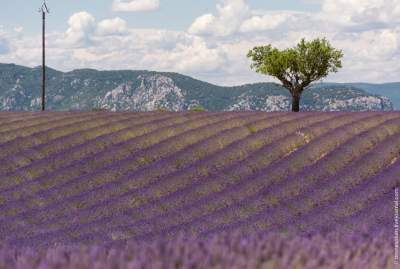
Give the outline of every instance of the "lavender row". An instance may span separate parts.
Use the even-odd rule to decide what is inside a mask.
[[[237,121],[237,124],[243,124],[243,120],[238,121],[234,119],[227,121],[227,118],[216,117],[215,119],[210,119],[212,118],[208,117],[202,121],[198,120],[191,125],[186,124],[181,127],[182,137],[185,137],[186,132],[190,132],[195,133],[200,131],[196,129],[200,127],[206,132],[213,132],[209,125],[213,124],[216,129],[220,128],[222,122],[228,126],[236,121]],[[125,167],[121,165],[117,167],[111,163],[108,167],[103,167],[101,171],[96,171],[95,174],[105,175],[109,178],[111,178],[110,173],[121,173],[121,169],[130,169],[132,166],[132,160],[138,159],[138,157],[134,155],[130,154],[127,160],[123,159],[123,161],[117,161],[121,164],[125,165]],[[90,174],[85,175],[85,185],[75,184],[71,184],[70,180],[63,184],[59,187],[68,187],[72,186],[75,188],[86,187],[90,187],[88,182]],[[174,135],[179,134],[179,129],[176,127],[174,127],[172,132],[168,135],[174,139],[176,139]],[[49,188],[44,191],[40,192],[41,195],[48,194],[53,194],[53,188]],[[155,143],[161,139],[166,139],[167,135],[160,135],[156,137]],[[163,149],[157,145],[152,147],[158,151],[161,154],[160,150]],[[172,144],[169,142],[163,144],[168,148]],[[73,181],[79,182],[83,178],[77,178]],[[52,202],[57,198],[53,197],[48,200]],[[237,114],[236,117],[247,117],[240,114]],[[185,145],[181,139],[179,146]],[[165,150],[164,154],[168,154],[171,150]],[[137,165],[141,165],[140,160],[136,161]],[[3,215],[7,215],[7,210],[1,209],[6,213]],[[37,198],[33,193],[32,198]],[[186,143],[192,143],[189,139]],[[255,117],[260,117],[260,115],[255,115]],[[33,201],[28,201],[29,205]],[[15,212],[15,207],[11,210]],[[24,198],[23,200],[25,201],[28,199]],[[147,136],[146,139],[150,139]],[[134,146],[139,146],[135,144]],[[115,157],[115,154],[112,155]]]
[[[354,169],[356,174],[360,174],[359,182],[353,181],[353,177],[349,177],[349,185],[345,186],[339,186],[338,193],[340,195],[330,194],[336,185],[331,185],[325,186],[324,190],[326,190],[325,194],[332,195],[327,197],[332,200],[323,200],[324,203],[322,207],[314,202],[312,205],[309,201],[300,200],[300,205],[303,205],[298,209],[292,207],[290,214],[296,216],[297,213],[299,217],[295,223],[300,230],[302,230],[305,224],[303,223],[309,224],[308,226],[306,225],[307,230],[315,230],[316,227],[325,227],[332,224],[332,222],[336,222],[336,220],[332,218],[331,219],[332,215],[327,216],[321,213],[321,208],[330,204],[338,206],[335,201],[339,199],[340,201],[342,192],[343,193],[347,194],[355,189],[352,188],[357,188],[357,186],[353,186],[353,183],[360,184],[363,182],[367,182],[367,179],[371,177],[371,175],[375,175],[374,173],[379,173],[376,175],[386,174],[381,171],[387,166],[391,167],[396,164],[395,159],[398,158],[399,149],[395,147],[400,144],[398,140],[392,140],[388,139],[387,145],[396,145],[393,147],[387,146],[385,150],[374,155],[382,156],[386,159],[376,161],[372,158],[369,162],[365,163],[365,165],[371,164],[372,170],[368,171],[364,174],[361,174],[365,171],[361,165],[357,168],[361,170]],[[115,208],[116,210],[115,215],[110,217],[117,217],[116,222],[112,221],[103,223],[108,226],[104,226],[105,229],[96,224],[91,227],[85,232],[78,227],[78,229],[75,225],[74,229],[77,228],[77,230],[71,230],[67,231],[63,236],[54,238],[49,237],[49,229],[50,225],[43,226],[43,230],[33,229],[28,229],[26,233],[21,233],[21,241],[28,240],[25,242],[30,242],[29,240],[35,241],[36,239],[41,240],[45,242],[63,242],[84,240],[97,240],[101,238],[105,240],[109,240],[115,238],[126,238],[132,236],[138,237],[138,238],[146,236],[146,229],[142,230],[138,229],[139,230],[132,229],[129,227],[121,227],[120,223],[124,223],[134,225],[138,215],[132,215],[136,211],[123,211],[128,204],[123,204],[126,202],[123,202]],[[389,137],[393,138],[398,130],[398,120],[386,120],[385,122],[377,127],[367,132],[360,132],[360,139],[355,139],[359,137],[352,137],[349,141],[341,142],[339,143],[346,143],[346,145],[352,148],[355,152],[348,151],[347,154],[341,156],[345,156],[344,161],[340,160],[339,165],[336,165],[336,162],[332,161],[330,164],[334,164],[334,168],[328,171],[330,177],[326,178],[329,180],[337,180],[332,175],[336,174],[341,175],[347,170],[343,168],[348,165],[342,165],[351,159],[354,162],[350,165],[357,164],[362,164],[362,160],[367,160],[365,159],[359,159],[359,156],[366,154],[378,147],[375,145],[381,146],[382,142]],[[168,158],[162,158],[153,163],[145,164],[138,169],[123,175],[117,180],[126,179],[135,179],[139,176],[140,179],[142,177],[139,175],[147,176],[146,169],[149,173],[151,171],[149,177],[153,178],[154,175],[151,169],[154,168],[161,170],[163,164],[168,163]],[[198,225],[189,225],[192,223],[181,223],[177,222],[178,224],[171,227],[165,226],[166,229],[155,229],[154,228],[154,232],[159,232],[173,235],[175,232],[180,230],[175,228],[180,228],[184,225],[186,225],[188,231],[196,233],[206,231],[204,232],[210,231],[210,228],[216,228],[210,225],[202,219],[196,219],[203,223],[205,227],[201,227]],[[160,197],[162,200],[164,193],[168,195],[173,194],[168,191],[165,192],[164,188],[165,187],[169,187],[169,185],[160,184],[161,190],[159,198],[158,196],[159,193],[152,192],[157,190],[157,185],[151,184],[141,190],[146,192],[148,195],[144,197],[148,199],[141,201],[143,207],[136,207],[136,209],[142,209],[146,210],[146,205],[153,205]],[[249,227],[252,222],[247,220],[247,216],[249,216],[249,211],[246,212],[247,209],[250,210],[251,216],[258,212],[257,210],[263,207],[256,208],[250,207],[241,207],[241,204],[251,195],[247,194],[241,202],[241,197],[238,197],[240,200],[234,203],[232,208],[236,206],[236,209],[232,211],[233,215],[238,217],[237,220],[238,221],[246,220],[248,222],[241,226]],[[325,151],[325,149],[314,149],[317,151],[311,150],[308,152],[315,154],[312,161],[297,171],[304,173],[308,171],[314,171],[306,169],[311,168],[316,164],[321,164],[321,160],[325,160],[328,155],[335,158],[341,158],[326,152],[321,155],[321,151]],[[12,225],[16,224],[15,228],[16,226],[25,227],[24,225],[33,220],[29,215],[23,214],[18,218],[13,220],[8,223],[2,223],[3,226],[0,227],[1,233],[9,231],[7,225]],[[357,212],[360,208],[364,210],[363,208],[367,206],[369,202],[382,195],[378,192],[369,196],[368,200],[362,200],[361,197],[364,193],[354,193],[355,197],[360,194],[360,200],[356,200],[361,203],[359,207],[350,207],[351,211],[345,211],[351,214],[357,214]],[[305,145],[316,144],[319,138],[322,142],[322,138],[313,137],[303,130],[300,130],[297,134],[297,136],[301,136],[304,141]],[[293,224],[290,222],[285,222],[287,214],[284,211],[284,214],[277,214],[276,222],[274,222],[275,226],[270,225],[265,227],[278,227],[283,224]],[[225,224],[236,224],[236,218],[234,222],[232,219],[223,219],[222,225],[215,226],[218,230],[220,227],[222,231],[226,228]],[[258,221],[255,219],[253,227],[255,227],[263,229],[265,224],[265,217],[264,217]],[[390,178],[390,180],[386,181],[382,181],[383,191],[387,191],[388,186],[392,186],[394,178]],[[186,161],[188,162],[180,163],[176,166],[175,165],[176,170],[191,166],[190,161]],[[303,190],[307,190],[307,187],[312,187],[312,184],[319,183],[315,178],[309,177],[307,179],[309,183],[313,183],[309,186],[306,186]],[[378,223],[380,221],[388,222],[377,215],[374,215],[378,218],[372,218],[367,221],[369,221]],[[312,226],[312,220],[314,219],[313,215],[317,216],[321,216],[320,222],[316,222],[314,226]],[[291,178],[292,175],[293,180],[294,176],[300,174],[297,172],[288,175],[284,175],[282,179]],[[280,193],[285,194],[291,193],[294,191],[298,191],[293,189],[287,192],[282,188]],[[179,151],[170,155],[169,156],[172,163],[173,161]],[[10,238],[16,239],[17,234],[18,230],[14,230]],[[319,201],[321,197],[324,198],[324,196],[319,196],[316,194],[311,198],[315,198],[314,201]],[[71,210],[67,212],[69,217],[72,217],[76,214]],[[368,123],[363,127],[358,126],[357,128],[370,128],[369,123]],[[232,140],[228,140],[227,139],[222,146],[227,146],[231,144],[227,142]],[[165,176],[161,171],[159,172],[156,170],[155,174],[162,176]],[[297,151],[301,151],[309,147],[307,146],[292,153],[293,154],[297,154]],[[302,219],[303,213],[306,217],[308,213],[310,217],[305,220]],[[289,204],[284,202],[283,201],[281,208],[284,208]],[[114,200],[114,190],[110,192],[105,192],[113,195],[112,200]],[[200,154],[199,158],[196,162],[201,160],[205,156]],[[114,207],[107,207],[107,205],[104,209],[114,210]],[[182,210],[182,208],[174,206],[174,210]],[[268,219],[274,219],[274,215],[268,215]],[[109,200],[104,199],[104,201],[99,201],[101,205],[104,202],[108,202]],[[255,175],[261,171],[256,167]],[[336,218],[342,218],[343,216],[338,213]],[[237,171],[252,171],[249,169],[241,170],[241,168]],[[144,219],[146,224],[152,220],[148,219]],[[76,213],[79,218],[80,216],[80,209]],[[122,213],[132,214],[130,215],[122,216],[121,212]],[[378,132],[376,128],[377,128],[381,128],[383,130]],[[87,233],[91,230],[98,233]],[[366,143],[361,143],[362,139],[365,139]],[[167,176],[171,173],[171,175],[175,172],[167,172]],[[161,176],[159,180],[165,184]],[[380,186],[380,183],[374,182],[376,183],[376,187]],[[346,202],[342,202],[340,206],[344,206]],[[123,216],[125,219],[118,223]],[[112,183],[109,187],[116,187]],[[303,152],[306,159],[308,155]],[[88,194],[87,192],[83,192],[82,195]],[[294,148],[288,148],[289,152]],[[386,186],[383,182],[389,182]],[[91,193],[93,189],[89,189],[89,193]],[[157,225],[163,226],[162,222]],[[196,146],[202,145],[206,145],[201,143]],[[116,193],[116,195],[119,196],[120,192]],[[334,144],[338,142],[328,142]],[[193,155],[187,153],[189,157]],[[205,151],[209,151],[209,149],[204,149]],[[370,187],[368,188],[371,190],[374,188]],[[274,190],[280,190],[278,187]],[[346,195],[341,198],[345,199]],[[212,216],[208,216],[206,217],[213,218]],[[331,222],[327,223],[330,218]],[[365,121],[365,119],[361,119],[361,121]],[[199,134],[200,136],[204,136],[203,134]],[[318,175],[322,178],[322,174]],[[261,168],[265,173],[264,168]],[[122,193],[123,196],[127,193]],[[31,234],[34,237],[30,238]],[[48,217],[46,221],[50,220]],[[210,219],[205,218],[206,221]],[[92,202],[90,199],[87,201]],[[327,136],[329,138],[333,136]],[[283,144],[279,145],[283,147]],[[329,162],[326,162],[327,166]],[[351,171],[348,168],[347,171]],[[237,172],[234,169],[233,172]],[[129,187],[130,185],[124,185]],[[212,184],[211,187],[215,187]],[[359,185],[361,187],[365,185]],[[41,224],[44,222],[38,222]],[[350,143],[346,142],[353,141]],[[254,194],[258,195],[257,192]],[[154,149],[155,153],[157,151]],[[290,159],[290,154],[288,158]],[[391,165],[392,161],[394,163]],[[217,191],[219,191],[217,186]],[[24,222],[25,224],[20,224]],[[248,156],[243,157],[247,158]],[[240,192],[237,193],[240,195]],[[351,202],[346,200],[344,201]],[[150,231],[151,234],[153,231]],[[142,215],[138,217],[142,217]],[[174,186],[171,187],[175,188]]]
[[[157,227],[162,227],[165,231],[166,227],[171,227],[171,224],[179,226],[194,226],[191,228],[200,230],[204,229],[208,229],[219,222],[230,222],[231,218],[227,220],[223,220],[223,218],[217,218],[218,214],[218,208],[225,209],[227,205],[231,205],[230,207],[234,214],[233,219],[238,217],[239,210],[236,211],[235,204],[243,198],[243,186],[248,187],[246,196],[249,197],[265,185],[265,173],[270,177],[271,173],[266,173],[261,171],[258,178],[253,176],[253,179],[247,180],[243,180],[238,184],[218,192],[215,192],[197,201],[196,202],[178,210],[169,215],[161,215],[155,220],[147,220],[142,222],[129,224],[126,229],[129,229],[132,234],[142,234],[147,231],[152,233],[158,229]],[[276,169],[283,171],[282,166],[278,164],[283,162],[281,161],[272,166],[269,170]],[[285,162],[285,171],[291,162],[290,158]],[[282,173],[277,173],[276,177],[282,177]],[[301,152],[295,155],[301,156],[305,153]],[[232,194],[229,196],[225,195],[228,192]],[[208,216],[205,214],[215,213]],[[257,182],[259,186],[254,187]],[[348,126],[347,125],[348,129],[353,129]],[[339,140],[340,136],[335,139]],[[367,120],[363,120],[364,124]],[[174,223],[181,223],[179,224],[172,224]],[[376,121],[376,119],[371,122]]]
[[[271,207],[259,208],[257,213],[255,206],[250,217],[241,220],[236,219],[234,224],[229,222],[229,230],[237,227],[243,227],[245,223],[260,229],[270,229],[281,230],[290,227],[298,232],[307,227],[313,231],[313,226],[309,226],[313,221],[318,222],[323,220],[332,222],[336,221],[332,212],[328,210],[330,205],[335,206],[336,201],[343,199],[348,203],[342,203],[342,205],[351,207],[354,201],[347,200],[347,196],[351,196],[352,191],[355,198],[358,195],[356,190],[352,189],[351,185],[340,184],[342,180],[350,175],[355,170],[365,168],[364,164],[375,162],[381,164],[375,169],[375,173],[380,173],[370,179],[365,175],[359,179],[370,183],[371,185],[380,186],[383,190],[376,189],[369,194],[365,192],[360,194],[360,198],[365,198],[374,196],[378,196],[392,188],[395,184],[399,182],[395,175],[397,168],[386,173],[384,169],[385,165],[389,165],[394,156],[388,153],[392,144],[395,139],[400,139],[400,134],[386,141],[378,146],[358,160],[357,163],[345,168],[341,171],[331,177],[319,179],[318,183],[304,191],[299,195],[278,197],[274,199],[268,197],[267,193],[261,193],[251,199],[256,203],[260,203],[263,199],[267,201],[271,200],[275,206]],[[251,201],[245,201],[242,206],[246,206],[251,207]],[[357,190],[362,190],[367,187],[361,185]],[[352,178],[351,183],[356,184],[356,180]],[[308,220],[307,225],[302,222]],[[380,160],[382,158],[387,160]],[[226,225],[224,229],[228,228]]]
[[[161,189],[167,195],[161,196],[155,196],[151,191],[151,189],[141,193],[141,196],[151,197],[155,197],[156,201],[151,202],[153,208],[145,207],[141,207],[140,211],[148,213],[154,209],[155,202],[159,202],[165,210],[166,206],[165,203],[172,198],[174,199],[171,208],[175,208],[178,204],[176,198],[181,198],[181,205],[191,201],[187,201],[188,195],[192,201],[200,198],[199,195],[207,195],[211,190],[210,186],[218,189],[215,184],[219,184],[215,181],[219,178],[226,179],[230,176],[234,177],[234,180],[238,180],[247,176],[250,176],[254,171],[262,169],[277,160],[289,153],[287,152],[282,153],[275,150],[285,144],[289,140],[293,138],[293,135],[288,135],[272,142],[275,144],[264,145],[268,147],[261,148],[251,156],[247,156],[242,162],[233,164],[230,166],[224,167],[222,174],[215,174],[216,170],[210,172],[202,175],[204,179],[193,179],[192,177],[185,175],[179,181],[175,174],[163,179],[161,186],[152,186],[153,190]],[[314,124],[307,126],[303,126],[296,131],[300,132],[305,129],[317,130],[322,126],[326,126],[326,123],[314,122]],[[244,166],[250,166],[255,163],[260,164],[256,168],[252,167],[252,169],[240,169]],[[341,118],[340,119],[341,124],[345,124],[347,119]],[[260,162],[265,160],[270,157],[272,160],[265,163]],[[193,184],[195,180],[202,184],[188,185],[188,183]],[[186,186],[185,188],[175,189],[177,184],[179,187]],[[274,158],[274,152],[279,154]],[[314,137],[310,136],[308,139],[312,140]],[[204,186],[204,191],[199,188]],[[223,176],[230,172],[227,177]],[[334,121],[339,120],[335,117]],[[185,194],[185,197],[179,194]],[[291,133],[296,133],[293,130]],[[269,156],[263,156],[267,154]]]
[[[63,127],[60,127],[64,133],[63,134],[57,133],[57,135],[42,143],[26,148],[18,147],[14,145],[19,152],[8,156],[0,161],[4,164],[0,169],[0,177],[13,171],[24,168],[35,162],[40,161],[45,158],[52,158],[52,154],[58,153],[68,149],[69,148],[82,144],[97,137],[127,128],[133,123],[136,124],[137,120],[143,118],[154,118],[154,114],[148,114],[144,115],[138,114],[129,114],[125,115],[117,115],[119,116],[108,115],[103,118],[98,117],[94,122],[91,118],[88,123],[78,123],[79,127],[71,126],[72,130],[66,134]],[[26,162],[23,164],[16,164],[14,160],[26,158]],[[47,136],[53,132],[58,132],[57,128],[48,132]]]
[[[3,158],[9,154],[15,153],[12,149],[17,150],[20,148],[26,147],[41,143],[41,137],[45,139],[48,132],[55,128],[60,127],[61,130],[69,125],[77,124],[82,123],[89,120],[93,120],[93,115],[82,115],[81,117],[71,116],[60,117],[60,118],[55,117],[51,117],[51,120],[47,121],[43,123],[38,123],[32,126],[21,128],[16,130],[12,130],[2,133],[0,140],[0,146],[2,150],[0,157]]]
[[[0,120],[0,124],[1,128],[0,131],[4,131],[8,130],[7,127],[12,126],[18,125],[19,124],[25,122],[25,123],[36,119],[44,115],[38,115],[37,113],[35,114],[22,114],[18,115],[8,116],[4,114],[1,118]]]
[[[314,119],[314,122],[317,122],[323,120],[323,117],[321,120],[321,117],[318,121],[318,119]],[[87,226],[90,227],[94,225],[90,224]],[[326,127],[324,128],[318,128],[321,129],[325,130],[326,128]],[[107,208],[108,210],[109,206],[108,208],[106,204],[105,206],[106,206],[105,210]],[[258,154],[254,154],[257,156],[259,156],[259,152]],[[343,121],[343,119],[342,119],[338,122]],[[326,123],[323,125],[326,126]],[[302,140],[303,142],[304,144],[304,140]],[[334,128],[333,125],[332,128]],[[280,147],[278,146],[277,146],[278,148]],[[278,158],[279,160],[279,157]]]
[[[228,168],[235,177],[229,181],[235,180],[237,182],[255,174],[259,174],[262,169],[268,169],[270,165],[277,161],[282,161],[279,156],[266,164],[266,166],[259,166],[257,170],[254,171],[242,169],[243,166],[249,165],[263,161],[265,161],[265,158],[273,156],[274,152],[279,151],[283,145],[288,144],[289,141],[293,140],[297,142],[300,147],[314,142],[312,140],[308,142],[300,138],[300,140],[296,134],[291,134],[283,139],[275,142],[274,144],[262,149],[252,157],[246,159],[240,163]],[[350,122],[354,122],[356,119],[352,118],[344,119],[343,117],[339,119],[334,119],[329,122],[333,125],[330,128],[326,128],[328,122],[319,123],[306,127],[310,136],[316,131],[314,139],[321,135],[325,135],[331,131],[336,130],[335,128]],[[201,180],[201,186],[211,186],[216,183],[219,178],[224,179],[229,179],[229,177],[224,176],[224,174],[217,175],[213,174]],[[203,193],[198,191],[200,186],[196,184],[187,189],[180,191],[181,194],[188,194],[192,199],[196,195],[200,194],[205,195],[209,194],[210,192]],[[290,156],[285,151],[282,157],[286,156],[286,158]],[[262,156],[262,153],[264,153],[269,156]],[[196,191],[196,193],[191,193],[191,190]],[[211,198],[206,196],[205,200]],[[176,207],[176,203],[174,201],[174,208]],[[322,133],[317,133],[323,129]],[[202,197],[196,197],[196,200]],[[149,209],[150,208],[146,208],[147,213]],[[291,152],[290,148],[287,152]],[[231,184],[235,182],[227,182]],[[206,187],[203,191],[207,191]]]
[[[43,125],[45,128],[50,129],[48,126],[52,124],[57,123],[61,120],[72,120],[76,119],[76,116],[70,115],[48,115],[46,116],[36,117],[32,119],[28,117],[28,118],[23,120],[19,122],[10,122],[9,124],[5,124],[0,127],[1,135],[0,144],[5,143],[20,136],[27,136],[36,132],[38,128],[41,129]]]
[[[101,139],[87,148],[83,145],[79,145],[73,150],[64,152],[59,154],[58,162],[65,161],[70,162],[70,164],[59,169],[52,169],[54,163],[50,161],[46,170],[32,179],[28,176],[26,176],[24,172],[16,174],[16,178],[11,178],[10,182],[18,182],[18,185],[13,185],[9,188],[3,189],[7,195],[10,190],[13,195],[18,195],[18,191],[26,189],[26,191],[32,192],[36,189],[41,190],[39,189],[50,187],[54,184],[59,183],[57,178],[62,178],[69,174],[79,173],[85,173],[85,167],[89,161],[99,161],[97,160],[109,156],[117,158],[118,150],[126,155],[131,154],[129,145],[134,146],[136,145],[138,141],[145,140],[151,134],[156,136],[156,139],[163,131],[176,128],[176,126],[182,126],[189,122],[194,122],[201,118],[206,119],[211,116],[196,114],[198,115],[192,115],[184,115],[180,117],[173,117],[169,120],[161,121],[151,121],[139,126],[131,126],[132,130],[125,130],[125,133],[119,133],[109,137],[110,141]],[[89,155],[84,158],[76,160],[77,149],[83,148],[89,152]],[[101,152],[92,155],[91,150],[101,147]],[[19,184],[21,174],[26,184]],[[114,136],[117,143],[113,144],[112,140]],[[31,167],[32,172],[36,171],[34,166]],[[119,141],[117,135],[122,138],[120,143]],[[216,119],[219,118],[215,115],[211,118]],[[136,130],[135,127],[140,127],[140,130]],[[126,139],[128,135],[132,136]]]
[[[170,126],[184,122],[187,118],[183,115],[180,117],[164,115],[143,117],[130,124],[126,124],[126,128],[119,130],[115,130],[112,125],[106,134],[99,136],[84,143],[73,146],[63,151],[42,159],[38,160],[33,163],[1,176],[9,179],[0,183],[0,192],[7,191],[11,191],[30,184],[35,184],[42,180],[49,174],[57,174],[65,168],[72,168],[74,164],[84,163],[88,160],[92,159],[95,154],[102,154],[112,145],[123,145],[136,137],[140,137]]]
[[[216,126],[209,126],[205,128],[204,127],[204,131],[212,133],[214,128],[218,133],[218,128],[223,128],[224,125],[226,125],[225,127],[229,128],[231,125],[232,124],[241,124],[244,122],[240,123],[240,121],[238,121],[235,123],[234,121],[227,121],[223,124],[221,125],[217,123],[213,124]],[[184,142],[183,144],[181,139],[180,141],[180,146],[184,146]],[[158,147],[158,152],[159,152],[161,147]],[[170,150],[166,150],[166,153],[170,152]],[[166,143],[166,145],[170,145],[170,143]],[[202,133],[198,130],[196,131],[200,132],[200,134]],[[191,142],[189,139],[188,142]],[[45,210],[48,211],[48,209]],[[201,135],[200,137],[202,137]],[[64,191],[63,193],[65,193]]]
[[[394,190],[390,190],[378,199],[370,202],[361,210],[355,213],[348,216],[345,216],[335,220],[336,230],[340,231],[341,233],[350,232],[366,231],[372,234],[377,233],[381,233],[383,232],[388,234],[392,237],[394,230],[394,206],[395,194]],[[324,225],[329,227],[325,230],[331,231],[329,223]],[[400,185],[397,181],[397,187],[400,187]],[[395,174],[395,176],[398,177],[399,173]],[[388,174],[383,177],[389,176]]]
[[[305,223],[309,219],[317,220],[320,225],[324,224],[347,215],[351,215],[358,211],[362,210],[370,200],[378,199],[383,194],[391,191],[400,184],[400,178],[398,178],[400,170],[400,161],[393,162],[393,159],[400,157],[400,134],[392,139],[389,139],[350,167],[339,173],[334,177],[329,178],[326,182],[308,192],[302,194],[299,201],[305,201],[306,197],[310,197],[306,204],[297,202],[294,212],[295,218],[292,217],[291,221]],[[336,178],[336,182],[332,181]],[[306,227],[308,225],[302,224]]]
[[[380,222],[385,222],[390,221],[394,224],[393,220],[394,212],[394,204],[393,202],[395,198],[394,189],[396,186],[400,186],[400,180],[397,175],[400,175],[400,160],[396,163],[390,166],[380,173],[365,180],[363,184],[350,188],[344,192],[340,192],[340,196],[329,203],[323,204],[309,213],[304,214],[300,217],[293,218],[293,223],[301,225],[303,230],[307,231],[314,230],[328,230],[339,229],[334,226],[342,227],[346,224],[352,223],[351,229],[356,230],[371,230],[371,228],[380,229],[388,229],[384,225],[380,225]],[[279,228],[286,227],[280,225]],[[391,199],[386,198],[390,196]]]
[[[10,117],[6,123],[0,126],[0,132],[3,134],[8,134],[15,133],[20,131],[24,132],[25,131],[34,131],[35,127],[40,127],[49,123],[55,123],[59,120],[64,119],[71,119],[76,118],[77,113],[67,113],[63,112],[58,113],[50,112],[42,112],[44,113],[28,114],[23,114],[19,117]],[[102,115],[100,114],[96,115],[92,113],[87,112],[83,113],[78,114],[85,117],[91,115],[94,117]]]
[[[382,124],[373,129],[358,136],[343,144],[319,161],[296,174],[288,177],[281,181],[260,192],[260,195],[255,196],[250,200],[245,200],[242,202],[253,209],[262,208],[267,204],[270,206],[285,204],[287,210],[294,214],[300,214],[301,210],[293,205],[303,198],[310,200],[313,194],[318,191],[321,186],[325,186],[331,179],[330,184],[336,185],[337,181],[335,179],[340,176],[343,171],[352,169],[355,161],[358,160],[367,154],[373,155],[377,153],[373,149],[377,150],[385,144],[390,144],[394,140],[389,140],[399,133],[400,122],[398,118]],[[288,202],[289,199],[294,202]]]
[[[157,179],[154,183],[142,186],[137,184],[137,180],[142,178],[147,175],[144,170],[143,176],[137,173],[127,176],[123,182],[129,189],[114,197],[107,197],[106,201],[98,203],[98,199],[91,199],[92,202],[97,202],[92,207],[88,208],[86,212],[93,216],[86,216],[91,218],[95,215],[106,215],[107,209],[118,210],[122,208],[131,208],[133,207],[139,209],[129,213],[137,215],[137,211],[146,212],[150,208],[142,207],[146,205],[161,204],[162,209],[166,209],[165,199],[170,193],[177,192],[184,192],[188,197],[195,198],[196,193],[186,193],[188,184],[205,183],[203,177],[209,177],[208,169],[216,173],[220,170],[231,170],[241,161],[246,160],[250,162],[255,158],[264,158],[259,154],[265,151],[265,147],[278,143],[284,137],[295,131],[308,125],[313,125],[327,119],[317,117],[309,118],[303,119],[297,123],[291,121],[280,125],[281,129],[269,129],[256,137],[262,141],[252,152],[243,148],[246,144],[240,144],[236,145],[237,152],[230,150],[229,148],[222,151],[218,155],[207,160],[190,166],[184,169],[166,175]],[[236,154],[227,159],[227,153]],[[250,139],[256,139],[254,136]],[[81,221],[83,216],[80,216]],[[243,150],[245,153],[241,154]]]
[[[30,123],[34,120],[41,118],[44,118],[48,120],[52,117],[56,117],[65,116],[72,114],[73,113],[57,113],[45,111],[45,112],[41,113],[33,112],[14,112],[6,113],[8,114],[3,113],[1,119],[0,131],[8,130],[8,129],[4,127],[11,127],[18,128],[22,126],[24,124]]]
[[[35,184],[45,180],[46,178],[60,174],[64,170],[69,170],[74,171],[75,165],[84,164],[91,160],[96,156],[102,156],[108,151],[111,146],[119,147],[124,147],[124,145],[144,136],[153,133],[161,131],[172,126],[181,124],[191,119],[197,119],[202,115],[187,115],[185,114],[178,117],[168,117],[170,118],[161,117],[154,120],[151,118],[142,119],[122,130],[98,137],[83,144],[72,147],[60,153],[54,155],[49,158],[42,159],[27,167],[27,170],[23,169],[17,169],[14,173],[4,175],[10,180],[1,182],[0,184],[4,184],[0,190],[1,191],[5,190],[10,191],[15,190],[26,185]]]
[[[269,129],[270,124],[274,126],[280,122],[284,122],[294,117],[278,117],[278,114],[276,118],[260,119],[247,123],[243,126],[239,126],[232,129],[227,129],[208,138],[200,141],[182,149],[173,154],[144,166],[135,171],[131,171],[128,175],[118,178],[108,183],[89,190],[83,193],[64,199],[65,202],[73,203],[75,202],[80,204],[80,213],[94,202],[100,202],[104,197],[108,197],[119,192],[127,191],[126,185],[131,188],[145,187],[161,180],[164,181],[167,175],[175,172],[185,170],[197,163],[202,163],[207,162],[211,164],[214,157],[222,155],[225,150],[233,147],[237,148],[243,146],[243,142],[249,141],[261,133],[265,134],[264,128]],[[126,177],[130,175],[135,175],[135,181],[127,181]],[[58,218],[51,221],[55,221],[59,222],[60,219]],[[254,133],[255,129],[259,130]],[[251,125],[251,130],[248,129]]]
[[[110,120],[119,120],[117,116],[106,115],[102,117],[96,117],[96,121],[91,117],[85,118],[82,122],[82,120],[53,128],[50,130],[46,130],[23,138],[17,139],[1,146],[0,162],[4,164],[0,169],[0,175],[14,170],[21,167],[26,166],[38,159],[41,158],[41,152],[35,149],[48,145],[52,146],[52,142],[56,141],[60,141],[64,142],[67,138],[77,134],[81,134],[88,129],[103,125],[103,127],[111,123]],[[63,146],[69,145],[67,144]]]

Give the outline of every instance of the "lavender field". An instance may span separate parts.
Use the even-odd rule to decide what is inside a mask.
[[[0,112],[0,268],[234,268],[395,268],[394,233],[394,208],[395,188],[400,185],[400,112],[324,113],[317,112],[297,113],[275,112],[185,112],[181,113],[161,112],[134,113],[130,112],[46,112],[40,113]]]

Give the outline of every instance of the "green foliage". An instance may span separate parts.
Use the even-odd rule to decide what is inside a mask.
[[[162,107],[161,107],[156,110],[159,112],[168,112],[168,110],[166,108]]]
[[[100,112],[109,111],[107,109],[98,107],[95,107],[90,110],[93,112]]]
[[[253,62],[251,66],[256,72],[276,77],[282,82],[284,87],[292,90],[294,86],[298,86],[307,87],[311,82],[319,80],[325,77],[332,72],[337,72],[342,66],[341,59],[343,56],[343,51],[334,49],[326,39],[316,39],[308,42],[303,38],[296,47],[283,50],[282,51],[272,47],[271,45],[256,47],[249,51],[248,56]]]
[[[247,128],[251,134],[253,134],[257,132],[257,127],[253,125],[247,125]]]
[[[206,109],[199,105],[197,105],[192,107],[188,110],[195,112],[202,112],[207,111]]]
[[[344,55],[342,51],[333,48],[325,38],[321,39],[318,38],[308,42],[303,38],[295,47],[282,50],[274,48],[270,45],[255,47],[246,56],[252,60],[251,68],[255,69],[257,72],[275,77],[281,81],[284,87],[290,91],[294,100],[294,111],[298,111],[300,96],[304,89],[312,83],[325,77],[332,72],[337,72],[342,66],[341,59]]]

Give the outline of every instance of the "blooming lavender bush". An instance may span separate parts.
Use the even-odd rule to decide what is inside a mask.
[[[149,241],[135,241],[131,240],[117,245],[107,244],[60,246],[36,249],[30,248],[22,248],[18,249],[4,245],[0,247],[0,268],[30,269],[34,268],[43,269],[84,269],[88,268],[101,269],[140,269],[163,269],[168,268],[175,269],[190,269],[194,268],[205,269],[223,268],[236,269],[254,269],[258,268],[269,269],[302,268],[306,269],[321,268],[332,269],[341,268],[386,269],[395,268],[394,262],[393,246],[384,234],[364,235],[359,234],[345,235],[334,233],[314,235],[307,237],[298,236],[290,237],[273,233],[263,233],[243,234],[239,232],[223,232],[215,235],[202,238],[190,237],[180,234],[170,240],[159,238]]]

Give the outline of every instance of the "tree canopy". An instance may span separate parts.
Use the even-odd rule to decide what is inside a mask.
[[[305,88],[315,81],[322,79],[332,72],[337,72],[342,66],[341,59],[344,55],[342,51],[333,48],[327,40],[318,38],[308,42],[303,38],[295,47],[282,50],[275,48],[270,45],[254,47],[247,55],[252,61],[251,68],[256,70],[256,72],[272,76],[280,80],[284,87],[288,89],[292,95],[293,100],[292,111],[299,111],[299,102],[301,94]]]

